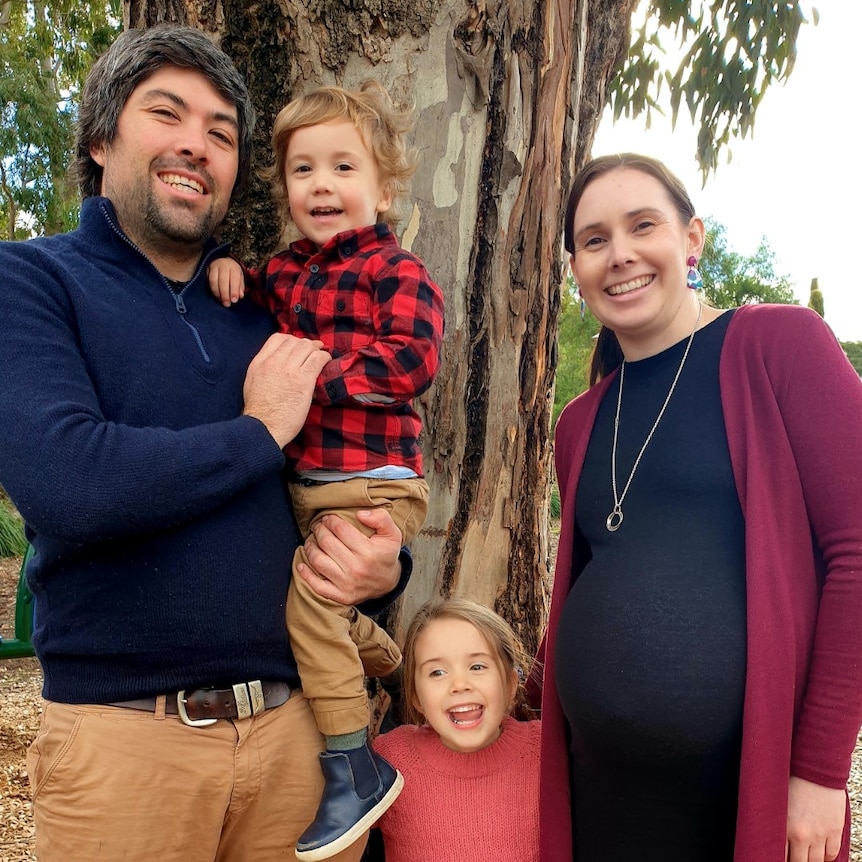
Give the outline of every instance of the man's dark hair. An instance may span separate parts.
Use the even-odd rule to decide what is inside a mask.
[[[163,67],[170,65],[198,71],[208,79],[220,95],[236,107],[239,131],[238,175],[235,189],[243,187],[250,176],[254,112],[244,80],[229,57],[201,31],[191,27],[167,24],[160,24],[145,30],[129,30],[120,34],[108,50],[96,60],[87,78],[81,96],[75,143],[75,154],[70,170],[83,198],[98,195],[101,187],[102,167],[93,160],[89,149],[95,144],[111,144],[116,136],[119,116],[130,95],[140,83]]]

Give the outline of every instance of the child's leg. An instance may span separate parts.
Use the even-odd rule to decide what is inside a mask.
[[[369,718],[362,659],[389,673],[400,664],[400,650],[378,625],[352,608],[319,597],[297,576],[297,563],[308,563],[300,546],[293,561],[293,579],[288,593],[287,620],[290,638],[304,690],[321,732],[326,736],[327,750],[320,758],[326,784],[316,818],[298,841],[295,855],[310,862],[329,858],[356,840],[396,799],[404,783],[399,773],[369,747],[367,729]],[[334,488],[328,485],[292,488],[296,508],[304,514],[314,508],[314,516],[308,520],[309,530],[315,519],[329,513],[345,517],[367,534],[371,531],[352,517],[352,511],[369,506],[363,496],[356,506],[341,510],[331,492],[336,490],[341,501],[354,483],[353,479]]]
[[[366,728],[369,720],[367,696],[364,683],[364,672],[358,649],[350,636],[350,623],[355,613],[354,609],[323,598],[314,593],[296,573],[297,564],[301,561],[307,563],[303,550],[299,548],[295,554],[293,579],[288,592],[286,617],[292,649],[300,675],[304,695],[310,704],[320,731],[326,736],[349,734]]]
[[[353,608],[354,615],[350,623],[349,636],[357,648],[359,657],[366,677],[386,677],[393,673],[401,664],[401,652],[390,636],[370,618]]]
[[[297,562],[307,562],[301,546],[295,555],[292,585],[288,595],[287,624],[305,695],[310,702],[322,733],[327,736],[353,733],[368,723],[364,676],[386,676],[400,665],[400,650],[384,630],[352,608],[320,598],[307,587],[296,572]],[[428,487],[423,479],[383,480],[358,478],[341,482],[307,485],[290,485],[294,506],[304,536],[315,522],[329,513],[347,520],[367,535],[372,532],[355,517],[358,510],[385,506],[402,533],[404,543],[412,538],[421,526],[427,511]],[[366,708],[365,721],[358,720],[362,708]]]
[[[368,535],[369,531],[356,517],[355,512],[362,508],[386,507],[402,535],[402,541],[405,545],[417,534],[426,517],[429,492],[425,479],[389,480],[359,478],[350,481],[357,489],[352,495],[361,504],[350,510],[341,509],[338,513]],[[372,620],[354,609],[355,614],[350,624],[350,637],[356,645],[366,676],[377,677],[387,676],[395,671],[400,664],[400,652],[388,634]]]

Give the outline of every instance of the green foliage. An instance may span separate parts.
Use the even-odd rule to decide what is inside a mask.
[[[711,218],[706,218],[707,242],[698,266],[703,278],[705,298],[714,306],[720,308],[731,308],[753,303],[797,304],[793,291],[793,282],[786,276],[778,276],[775,272],[775,255],[764,237],[761,242],[754,256],[743,256],[729,249],[725,227]]]
[[[14,239],[34,234],[49,234],[73,228],[77,218],[77,192],[66,179],[72,145],[76,98],[92,61],[104,50],[121,28],[122,3],[118,0],[89,3],[55,0],[51,3],[7,2],[0,4],[0,154],[0,226],[3,238]]]
[[[810,295],[808,305],[808,307],[817,312],[822,319],[824,316],[824,301],[823,294],[819,287],[818,279],[813,277],[811,284]]]
[[[561,502],[559,489],[556,480],[552,480],[550,493],[549,514],[552,519],[559,519],[561,515]]]
[[[0,495],[0,557],[22,556],[27,549],[27,542],[24,533],[23,524],[19,516],[8,502],[4,495]]]
[[[576,396],[588,388],[589,363],[594,343],[594,337],[599,331],[599,323],[587,308],[582,310],[573,276],[569,273],[562,288],[561,307],[558,341],[558,354],[552,422],[555,424],[564,406]]]
[[[847,355],[852,365],[858,374],[862,377],[862,340],[855,342],[841,342],[841,346]]]
[[[659,99],[663,86],[667,86],[674,125],[683,104],[699,129],[697,155],[704,177],[717,168],[720,152],[730,144],[732,138],[744,137],[752,130],[755,112],[770,85],[786,80],[794,67],[799,29],[807,20],[801,0],[648,0],[645,22],[635,31],[628,58],[610,84],[610,100],[616,120],[622,115],[634,117],[646,111],[648,125],[651,110],[662,112]],[[671,40],[683,50],[677,69],[667,69],[668,61],[663,45]],[[816,8],[810,10],[815,26],[819,18]]]

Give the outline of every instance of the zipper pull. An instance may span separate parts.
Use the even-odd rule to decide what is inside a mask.
[[[175,293],[174,296],[177,310],[179,314],[185,314],[187,310],[184,301],[182,297],[179,293]]]

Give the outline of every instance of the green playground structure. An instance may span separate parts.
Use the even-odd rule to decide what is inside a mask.
[[[32,636],[34,601],[33,596],[27,586],[25,576],[26,568],[33,551],[29,545],[22,562],[17,586],[14,622],[14,636],[10,638],[5,636],[0,631],[0,659],[20,658],[33,656],[34,652],[31,640]]]

